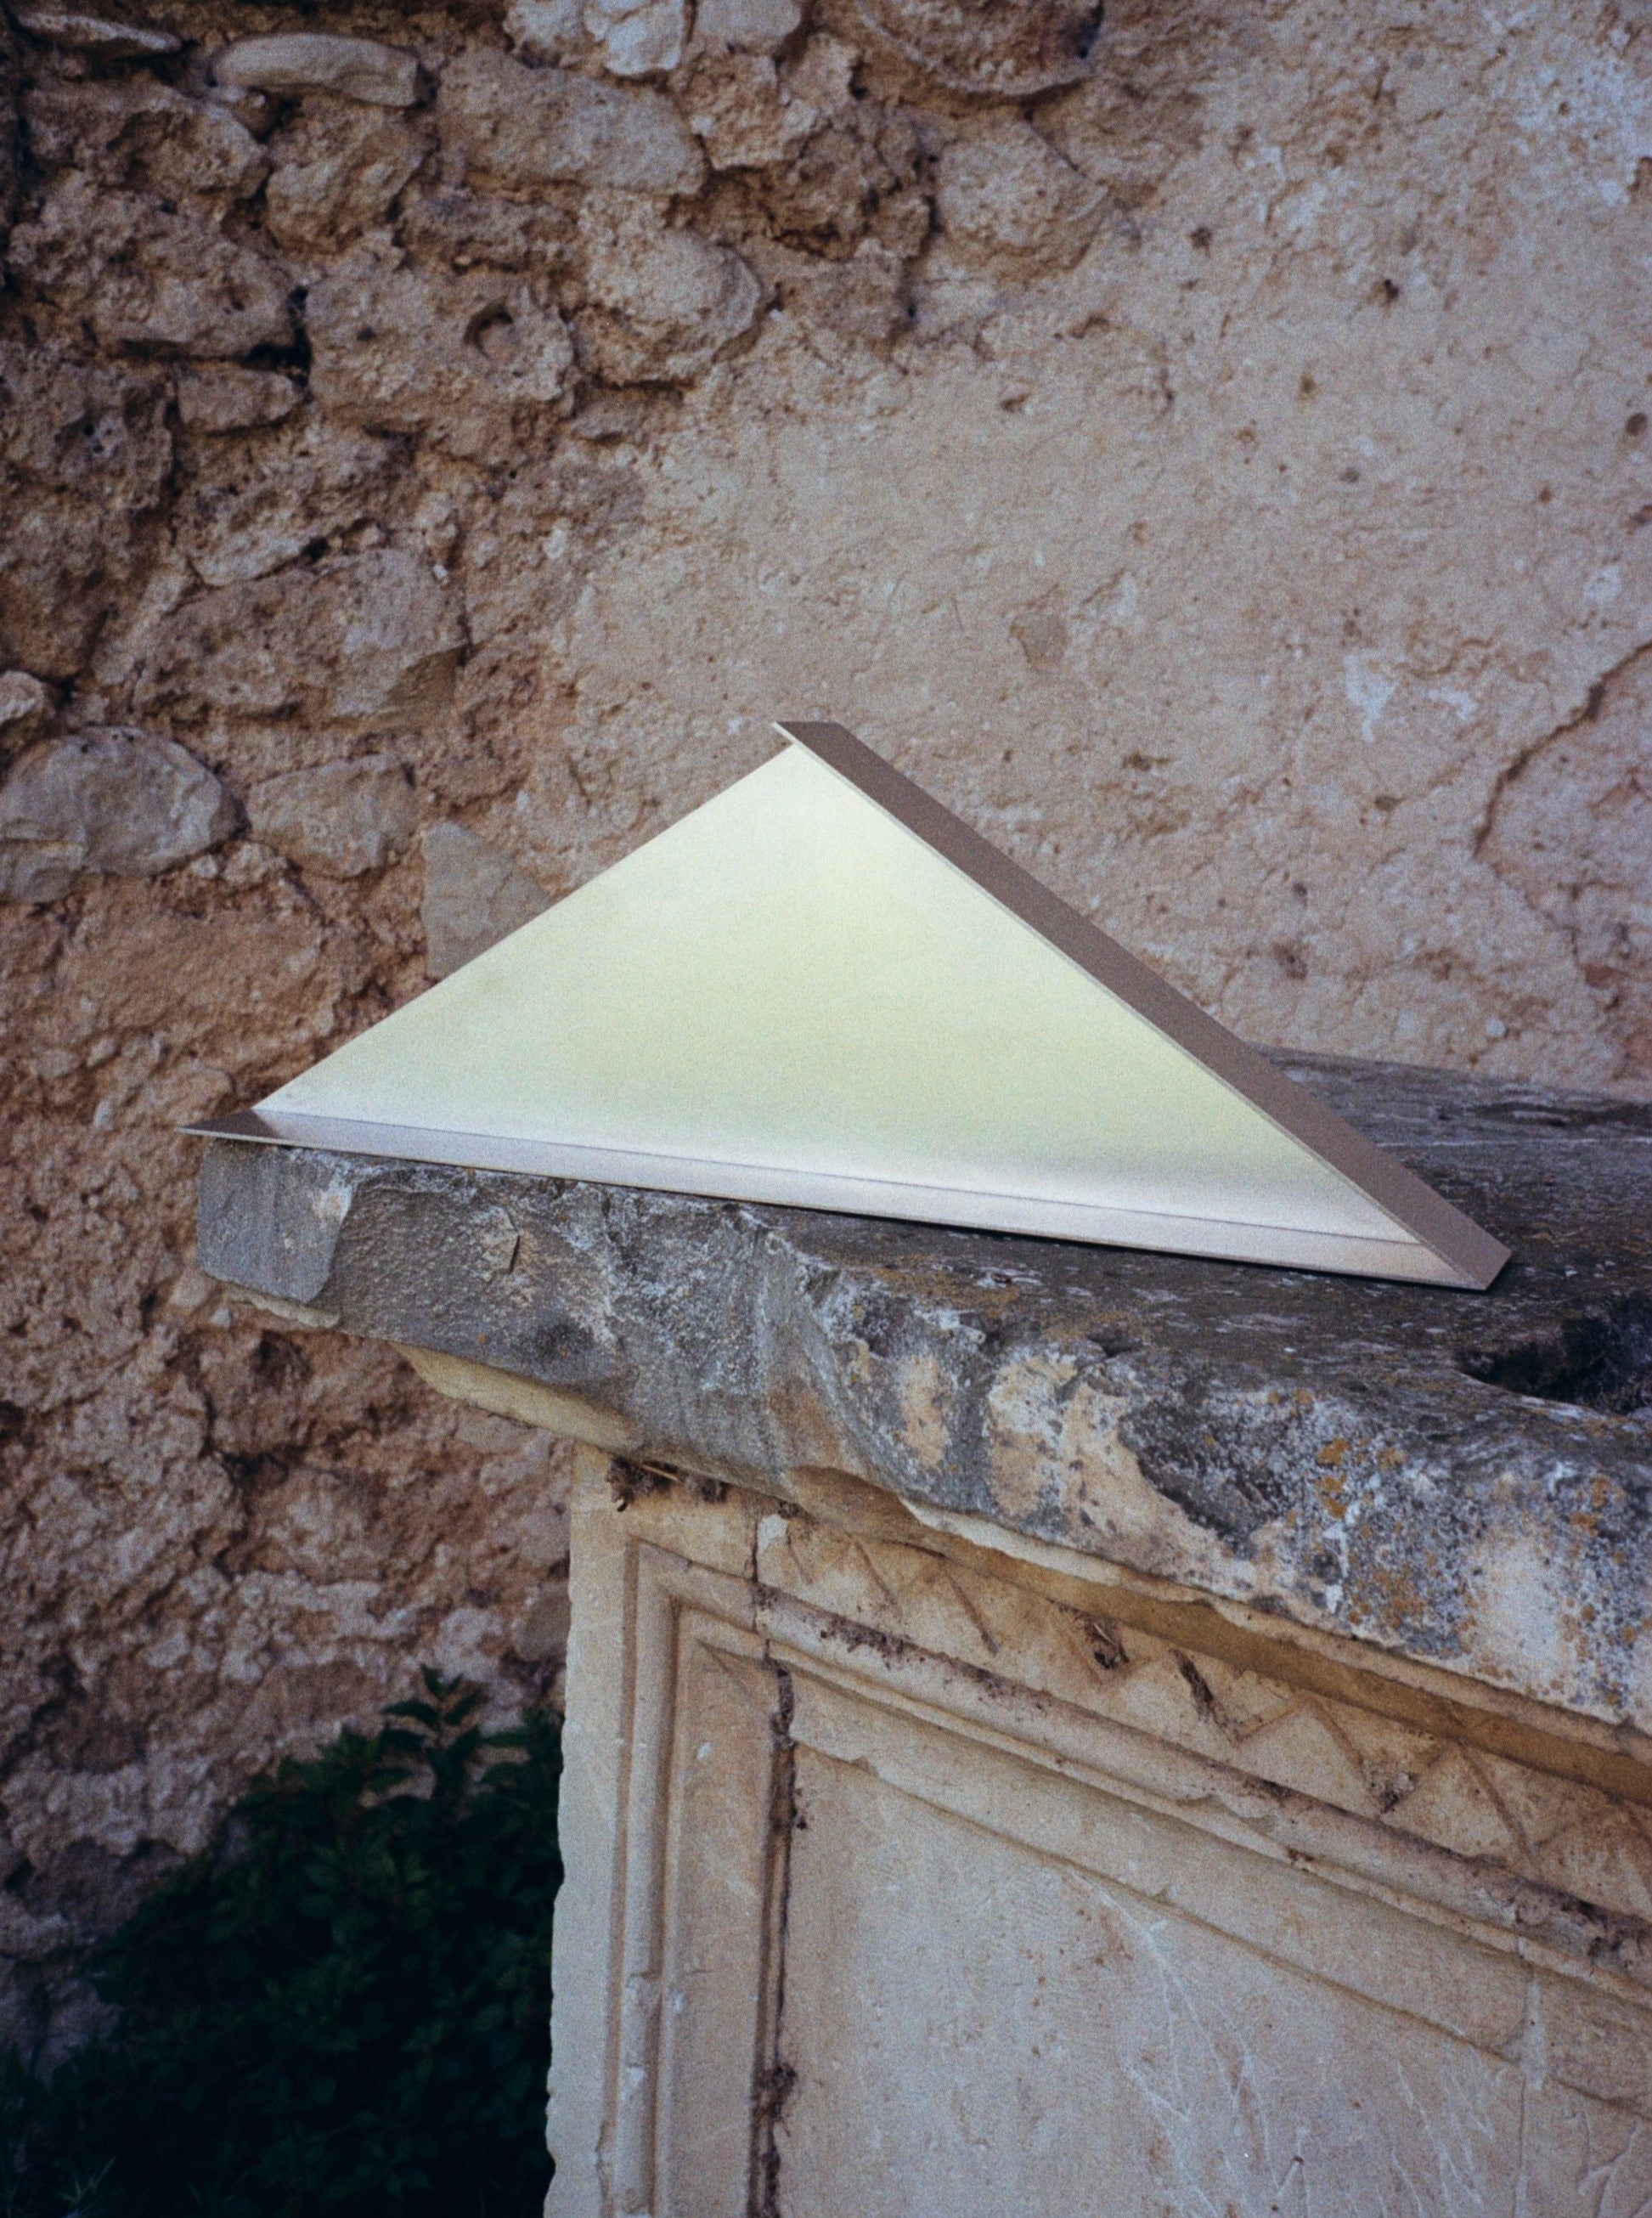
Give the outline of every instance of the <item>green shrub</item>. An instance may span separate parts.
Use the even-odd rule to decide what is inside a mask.
[[[532,1713],[510,1732],[485,1735],[473,1721],[479,1698],[426,1672],[424,1699],[395,1706],[372,1738],[348,1732],[313,1762],[287,1763],[248,1791],[218,1843],[185,1866],[88,1959],[94,1985],[121,2013],[112,2036],[79,2053],[43,2088],[10,2059],[0,2086],[0,2212],[11,2218],[537,2218],[549,2172],[543,2137],[551,1906],[560,1874],[556,1831],[559,1744],[554,1721]]]

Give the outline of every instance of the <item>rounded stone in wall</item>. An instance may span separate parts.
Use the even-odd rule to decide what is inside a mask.
[[[1074,82],[1087,75],[1103,11],[1098,0],[858,0],[859,12],[868,26],[937,83],[956,91],[1020,98]]]

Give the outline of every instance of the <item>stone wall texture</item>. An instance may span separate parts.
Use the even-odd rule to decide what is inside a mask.
[[[1652,1088],[1652,7],[1613,0],[522,0],[442,10],[156,3],[117,22],[43,6],[0,23],[0,984],[5,1237],[1,1263],[0,1947],[13,1966],[2,2025],[22,2040],[71,2038],[55,1959],[197,1843],[248,1771],[400,1694],[420,1661],[482,1681],[500,1708],[556,1687],[566,1618],[561,1453],[541,1437],[441,1403],[391,1354],[227,1307],[193,1261],[191,1117],[246,1104],[763,759],[771,713],[844,720],[1238,1030],[1256,1038],[1644,1094]]]

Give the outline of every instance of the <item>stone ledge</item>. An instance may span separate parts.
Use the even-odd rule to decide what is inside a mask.
[[[1406,1069],[1280,1056],[1281,1064],[1510,1244],[1515,1259],[1489,1295],[1464,1294],[508,1175],[216,1143],[201,1177],[201,1264],[213,1274],[363,1333],[535,1384],[520,1413],[570,1410],[638,1456],[783,1492],[797,1470],[842,1471],[924,1506],[1065,1549],[1624,1731],[1626,1748],[1652,1729],[1652,1107]]]

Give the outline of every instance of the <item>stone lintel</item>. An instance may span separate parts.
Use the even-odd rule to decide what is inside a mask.
[[[1371,1662],[1560,1709],[1640,1756],[1652,1725],[1652,1106],[1403,1069],[1279,1056],[1280,1064],[1509,1244],[1515,1258],[1490,1293],[1464,1293],[313,1151],[214,1143],[201,1174],[200,1262],[208,1272],[316,1322],[399,1343],[436,1385],[614,1452],[794,1496],[798,1472],[840,1472],[892,1492],[932,1517],[1062,1552],[1276,1625],[1282,1635],[1364,1643]]]

